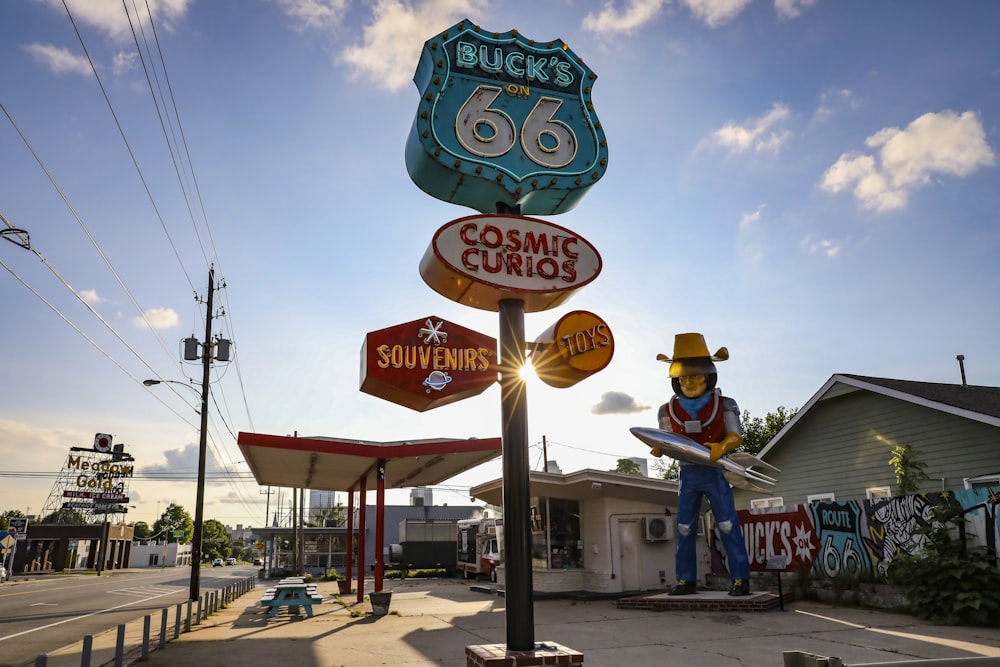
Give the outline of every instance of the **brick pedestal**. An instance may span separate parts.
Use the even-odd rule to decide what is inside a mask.
[[[582,666],[585,656],[580,652],[555,643],[542,641],[535,644],[535,649],[528,651],[508,651],[505,644],[475,645],[466,647],[466,667],[517,667],[551,665],[578,667]]]

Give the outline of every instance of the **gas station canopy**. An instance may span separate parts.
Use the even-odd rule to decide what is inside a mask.
[[[435,485],[501,455],[501,438],[431,439],[388,442],[378,442],[320,437],[299,437],[239,432],[238,445],[258,484],[294,488],[337,491],[355,491],[363,478],[368,488],[375,488],[378,465],[385,466],[385,488],[403,488]]]

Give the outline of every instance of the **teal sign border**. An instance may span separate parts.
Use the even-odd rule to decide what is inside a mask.
[[[527,215],[550,215],[570,211],[606,171],[608,159],[607,140],[592,107],[591,90],[597,75],[559,39],[542,44],[521,36],[516,29],[503,33],[487,33],[467,19],[426,41],[413,79],[422,96],[406,146],[406,167],[414,183],[433,197],[488,213],[508,210]]]

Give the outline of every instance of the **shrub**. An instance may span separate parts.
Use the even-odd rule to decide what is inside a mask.
[[[922,618],[950,625],[979,625],[996,627],[1000,622],[1000,570],[983,547],[969,547],[965,541],[965,517],[948,507],[936,507],[934,511],[934,519],[930,525],[917,531],[927,537],[926,542],[912,554],[901,553],[894,556],[889,569],[889,582],[904,586],[914,614]]]

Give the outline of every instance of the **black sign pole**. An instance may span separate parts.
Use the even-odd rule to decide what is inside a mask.
[[[499,302],[500,326],[500,372],[502,420],[504,540],[506,571],[505,583],[507,651],[529,651],[534,649],[533,590],[531,562],[530,489],[528,451],[528,432],[526,387],[520,371],[525,361],[524,304],[521,299],[504,299]]]

